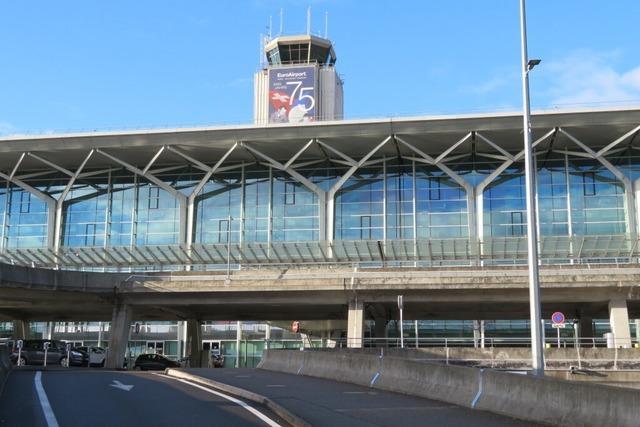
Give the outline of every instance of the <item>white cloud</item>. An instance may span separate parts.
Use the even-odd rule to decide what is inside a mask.
[[[537,92],[546,97],[551,105],[561,106],[574,105],[586,105],[625,104],[640,103],[640,65],[624,70],[619,70],[615,68],[616,59],[620,56],[619,52],[602,53],[585,50],[581,50],[572,53],[563,59],[551,61],[535,70],[541,74],[540,83],[533,82],[537,87]]]

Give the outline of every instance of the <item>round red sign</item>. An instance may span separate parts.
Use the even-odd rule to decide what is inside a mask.
[[[565,323],[565,317],[563,313],[561,312],[554,312],[551,317],[552,322],[555,324],[561,324]]]

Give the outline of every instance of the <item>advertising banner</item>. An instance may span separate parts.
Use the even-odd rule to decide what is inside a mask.
[[[299,67],[273,68],[269,70],[269,123],[297,123],[314,121],[316,116],[316,66]]]

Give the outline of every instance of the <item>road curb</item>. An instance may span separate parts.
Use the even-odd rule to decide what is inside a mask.
[[[249,401],[262,405],[266,407],[288,423],[294,427],[313,427],[309,423],[270,399],[262,395],[240,388],[199,376],[191,374],[181,370],[172,368],[169,368],[164,371],[167,376],[188,380],[205,386],[210,387]]]

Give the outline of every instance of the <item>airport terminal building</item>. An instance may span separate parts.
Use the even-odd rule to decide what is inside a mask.
[[[351,271],[482,271],[526,265],[526,219],[522,115],[506,113],[351,120],[343,120],[342,82],[335,69],[336,56],[329,41],[311,36],[277,38],[264,46],[269,63],[256,74],[255,124],[231,126],[0,137],[0,261],[6,264],[48,269],[105,272],[188,274],[214,271],[229,277],[238,271],[340,269]],[[636,268],[640,254],[640,109],[619,108],[572,111],[540,111],[533,114],[538,214],[539,256],[544,267],[563,269],[599,266],[626,271]],[[546,301],[543,287],[543,313],[566,307],[567,317],[579,319],[616,319],[615,332],[625,346],[637,341],[637,322],[628,319],[640,318],[640,295],[635,287],[611,286],[589,300],[581,290]],[[447,319],[527,321],[520,311],[472,311],[453,304],[447,317],[431,309],[420,309],[416,298],[413,321]],[[4,320],[60,321],[65,317],[46,319],[11,305],[0,309]],[[389,303],[403,288],[399,287],[382,303],[387,323],[394,318]],[[249,312],[239,312],[238,318],[259,321],[275,320],[255,317]],[[300,313],[282,314],[276,320],[298,320]],[[602,332],[586,325],[583,337]],[[371,318],[363,301],[364,319]]]

